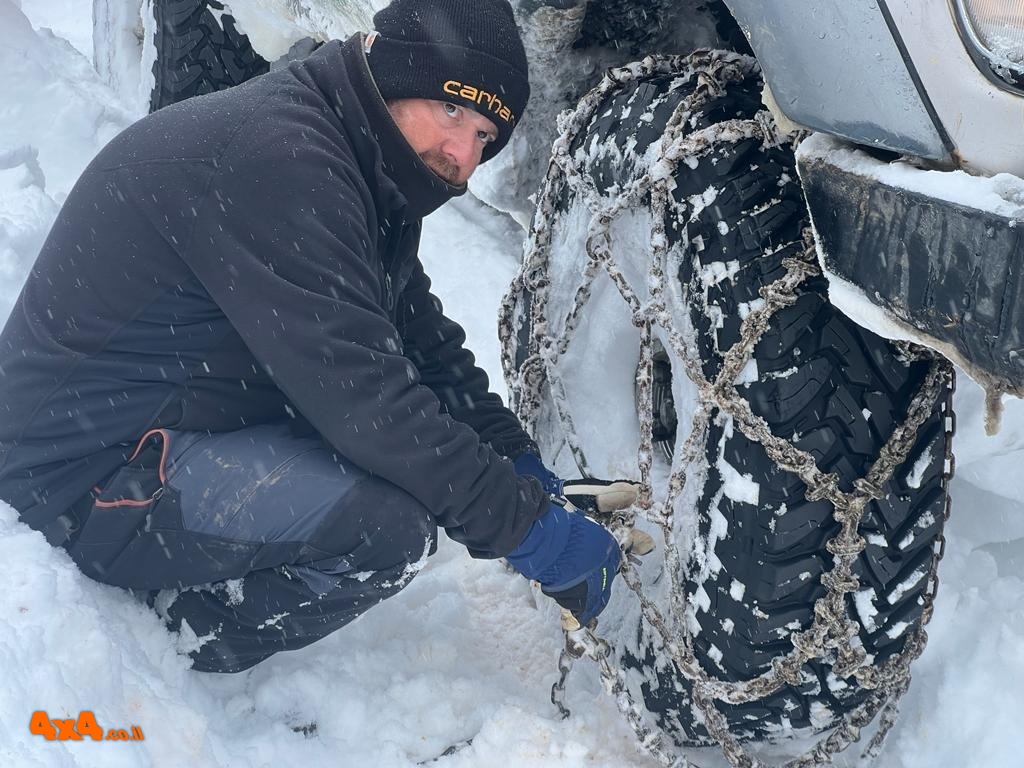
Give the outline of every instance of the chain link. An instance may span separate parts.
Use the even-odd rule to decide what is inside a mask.
[[[910,665],[925,647],[945,542],[941,532],[936,539],[920,625],[908,635],[903,652],[873,665],[858,640],[860,624],[848,614],[848,596],[860,587],[853,566],[867,544],[858,531],[869,502],[884,497],[884,487],[915,446],[919,430],[945,392],[944,517],[950,514],[948,484],[955,468],[951,445],[956,422],[952,410],[952,370],[947,363],[905,344],[901,351],[906,358],[932,360],[923,385],[912,400],[905,421],[893,433],[866,474],[844,493],[835,474],[820,471],[812,455],[777,435],[738,392],[736,382],[775,313],[795,302],[798,290],[807,279],[820,274],[809,232],[795,254],[782,260],[784,275],[759,291],[763,302],[742,321],[739,341],[725,353],[720,370],[711,381],[704,374],[696,347],[676,327],[665,290],[669,257],[665,223],[674,202],[671,193],[677,165],[705,155],[722,143],[758,138],[768,147],[786,143],[764,111],[751,120],[733,120],[687,134],[683,128],[708,100],[721,94],[729,83],[741,82],[756,70],[754,59],[733,53],[700,51],[688,57],[652,57],[608,72],[603,82],[558,121],[560,129],[531,230],[526,258],[502,304],[499,317],[503,365],[520,419],[535,434],[546,385],[570,450],[583,476],[592,474],[574,426],[557,363],[566,352],[580,322],[597,276],[605,273],[628,306],[641,335],[637,387],[642,422],[639,455],[641,494],[638,505],[606,521],[622,541],[639,513],[662,530],[666,574],[680,574],[682,561],[673,532],[674,504],[684,491],[688,469],[699,459],[714,412],[728,416],[749,440],[760,443],[773,463],[803,480],[807,500],[829,500],[841,529],[826,545],[835,565],[821,577],[826,594],[815,603],[812,626],[789,636],[794,650],[773,660],[767,672],[740,683],[715,679],[700,666],[685,628],[686,597],[679,583],[671,583],[667,619],[645,592],[633,558],[624,557],[621,575],[680,675],[690,683],[694,713],[734,768],[764,766],[740,744],[716,702],[733,705],[757,701],[804,680],[803,665],[818,658],[831,664],[834,674],[858,685],[869,694],[808,751],[784,764],[788,768],[822,765],[860,739],[862,729],[878,718],[878,727],[863,756],[877,756],[898,715],[898,702],[910,683]],[[697,84],[670,116],[655,158],[635,180],[602,196],[589,175],[578,170],[569,148],[609,94],[636,79],[660,74],[676,75]],[[665,500],[655,500],[651,483],[653,448],[653,328],[657,328],[699,392],[700,403],[686,441],[673,462]],[[687,759],[672,753],[668,735],[647,723],[612,656],[610,644],[590,628],[568,632],[558,663],[560,675],[552,690],[552,702],[566,718],[565,685],[575,660],[585,655],[597,664],[603,684],[630,725],[641,747],[666,768],[688,767]],[[563,214],[557,204],[567,193],[585,202],[591,214],[585,270],[560,328],[553,326],[547,312],[551,288],[549,273],[552,233]],[[651,209],[650,261],[643,300],[614,260],[611,227],[618,215],[648,202]],[[529,356],[516,368],[517,329],[522,323],[519,296],[532,296]]]

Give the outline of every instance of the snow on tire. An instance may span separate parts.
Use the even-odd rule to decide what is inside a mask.
[[[636,521],[659,539],[659,519],[671,527],[667,546],[640,566],[644,593],[670,620],[674,643],[690,651],[707,679],[738,684],[771,674],[772,665],[805,642],[830,594],[843,612],[817,655],[783,683],[741,703],[715,702],[733,738],[762,741],[823,731],[860,712],[879,713],[883,678],[908,665],[923,645],[947,505],[951,370],[924,351],[894,344],[855,325],[827,301],[827,286],[807,252],[805,211],[790,144],[781,140],[760,102],[761,83],[754,60],[733,53],[701,52],[655,64],[652,59],[618,70],[559,123],[562,130],[535,217],[524,264],[502,307],[503,360],[515,407],[540,444],[545,458],[563,477],[584,474],[642,479],[652,500]],[[627,588],[620,583],[599,627],[653,720],[682,745],[716,742],[694,700],[692,675],[683,673]],[[851,537],[861,543],[845,556],[851,575],[842,577],[837,539],[842,529],[831,495],[808,491],[809,473],[783,469],[749,425],[760,422],[778,439],[813,457],[817,477],[830,476],[840,493],[855,494],[915,405],[921,414],[916,434],[892,474],[870,495]],[[795,269],[803,270],[726,388],[714,387],[752,315],[765,313],[766,289]],[[708,398],[733,396],[735,408]],[[905,686],[902,678],[889,693],[897,699]]]

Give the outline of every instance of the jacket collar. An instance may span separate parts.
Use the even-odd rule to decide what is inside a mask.
[[[427,166],[407,141],[394,121],[370,73],[363,48],[363,34],[358,33],[343,43],[335,41],[325,45],[323,70],[312,61],[316,54],[306,61],[313,65],[314,73],[337,77],[339,55],[349,80],[362,109],[374,139],[359,149],[369,152],[373,169],[383,176],[393,189],[381,190],[389,200],[380,200],[390,207],[396,208],[405,207],[406,219],[421,219],[449,200],[466,192],[466,185],[454,186],[447,183]],[[360,140],[363,126],[359,126],[353,137],[355,145],[364,144]],[[340,116],[346,124],[351,125],[349,110],[345,108]],[[323,88],[328,95],[337,89]]]

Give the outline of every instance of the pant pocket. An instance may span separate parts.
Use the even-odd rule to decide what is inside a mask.
[[[128,588],[142,588],[141,584],[155,557],[166,559],[161,531],[180,530],[180,509],[173,501],[165,482],[165,476],[168,436],[164,430],[154,430],[144,436],[130,459],[103,486],[93,490],[94,501],[76,540],[69,548],[69,552],[82,571],[98,581]]]
[[[84,573],[97,581],[134,590],[180,588],[240,577],[253,569],[266,545],[260,541],[241,541],[184,529],[181,492],[167,482],[171,441],[179,458],[191,445],[187,438],[178,443],[178,433],[154,430],[143,437],[130,459],[101,487],[93,490],[94,501],[77,538],[68,550],[72,558]],[[277,552],[281,559],[274,561],[274,565],[294,559],[296,552]],[[300,549],[299,543],[280,544],[279,549]]]
[[[124,466],[113,477],[104,489],[97,494],[91,510],[78,538],[78,543],[103,544],[125,541],[144,528],[156,504],[162,497],[165,489],[153,472]]]

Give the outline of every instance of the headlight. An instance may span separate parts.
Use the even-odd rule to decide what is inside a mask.
[[[1024,0],[956,0],[960,24],[969,45],[973,47],[972,54],[981,54],[989,70],[1006,83],[1019,88],[1024,87]]]

